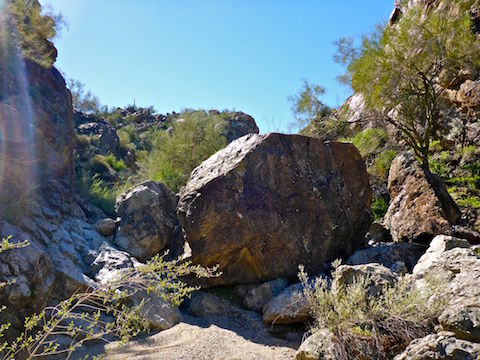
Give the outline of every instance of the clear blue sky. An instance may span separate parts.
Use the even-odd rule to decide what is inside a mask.
[[[254,116],[262,132],[281,130],[287,131],[292,118],[288,96],[297,93],[304,77],[327,88],[325,102],[333,106],[341,104],[350,95],[349,90],[337,83],[336,77],[342,70],[332,59],[335,49],[333,42],[342,36],[359,35],[372,29],[376,23],[387,19],[393,7],[393,0],[189,0],[41,0],[42,4],[48,3],[67,18],[69,26],[55,42],[60,54],[55,65],[69,77],[80,80],[100,98],[102,104],[123,106],[136,101],[137,105],[146,106],[153,105],[157,111],[164,113],[186,108],[231,109],[241,110]]]

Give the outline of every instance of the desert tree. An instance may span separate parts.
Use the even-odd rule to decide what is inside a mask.
[[[442,82],[447,77],[453,77],[462,69],[479,66],[480,50],[479,42],[474,32],[469,8],[475,4],[473,0],[448,0],[443,2],[441,7],[426,9],[420,6],[412,6],[401,15],[397,23],[378,27],[371,33],[364,36],[360,45],[356,47],[351,38],[344,38],[337,42],[338,51],[335,60],[346,65],[346,73],[342,78],[355,92],[363,94],[367,108],[379,112],[386,123],[390,124],[397,130],[400,137],[411,148],[424,166],[429,167],[429,146],[433,137],[437,135],[442,126],[441,108],[442,104]]]

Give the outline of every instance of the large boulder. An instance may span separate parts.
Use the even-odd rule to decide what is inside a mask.
[[[337,258],[350,256],[361,245],[372,219],[369,209],[371,193],[364,163],[354,145],[343,143],[325,143],[317,139],[298,135],[285,135],[273,133],[263,136],[252,134],[239,139],[215,154],[194,170],[188,183],[181,191],[178,209],[179,219],[185,231],[186,239],[192,251],[193,261],[206,266],[219,265],[223,275],[216,279],[217,283],[229,284],[261,282],[280,277],[296,278],[299,264],[304,264],[308,272],[314,274],[325,269],[327,263]]]
[[[114,242],[121,248],[129,253],[141,261],[145,261],[168,247],[177,237],[181,236],[181,232],[176,215],[177,196],[162,183],[151,181],[147,181],[138,185],[119,196],[116,203],[116,210],[120,220]]]
[[[399,155],[393,160],[390,170],[388,182],[388,189],[391,199],[384,221],[386,226],[390,231],[394,241],[408,241],[428,244],[435,235],[450,233],[452,225],[457,223],[461,215],[460,211],[448,193],[446,188],[439,178],[420,165],[412,153],[404,153]]]

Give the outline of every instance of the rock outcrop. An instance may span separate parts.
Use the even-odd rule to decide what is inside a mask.
[[[372,220],[369,210],[371,195],[364,163],[355,147],[344,143],[325,143],[317,139],[296,135],[283,135],[273,133],[265,136],[249,135],[241,138],[215,154],[194,170],[188,183],[181,192],[178,208],[179,219],[184,229],[187,241],[192,251],[192,261],[207,266],[219,264],[223,275],[217,279],[219,283],[228,284],[260,282],[280,277],[296,278],[299,264],[304,264],[308,272],[315,274],[325,269],[328,262],[340,257],[347,257],[360,246]]]
[[[391,199],[384,221],[386,226],[390,231],[394,241],[407,241],[421,243],[428,243],[436,235],[450,233],[452,225],[457,223],[460,218],[460,211],[448,193],[446,188],[439,178],[422,167],[411,153],[404,153],[399,155],[393,160],[390,170],[388,181],[388,189]]]
[[[116,210],[120,219],[114,242],[121,248],[128,252],[141,261],[145,261],[164,250],[174,242],[179,237],[181,237],[181,231],[176,214],[177,198],[175,194],[162,183],[151,181],[147,181],[138,185],[118,197],[116,205]]]

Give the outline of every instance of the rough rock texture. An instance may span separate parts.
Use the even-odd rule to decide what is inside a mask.
[[[373,263],[378,263],[396,272],[399,266],[404,265],[408,271],[411,271],[426,250],[426,245],[413,243],[385,243],[358,250],[346,261],[347,265],[357,265]]]
[[[474,342],[480,343],[480,303],[469,305],[458,303],[452,305],[445,310],[439,318],[439,322],[444,330],[450,331],[454,332],[457,338]]]
[[[344,290],[346,286],[348,286],[361,281],[364,281],[367,289],[368,295],[373,296],[380,295],[385,288],[393,285],[396,279],[395,274],[389,269],[379,264],[371,263],[373,264],[357,265],[356,266],[344,265],[337,268],[337,276],[332,284],[332,291],[336,292]]]
[[[477,359],[480,354],[479,345],[474,343],[479,341],[479,334],[480,315],[478,307],[480,303],[480,258],[466,240],[442,235],[434,238],[429,248],[419,261],[413,270],[416,286],[420,288],[425,285],[425,279],[436,279],[441,281],[438,286],[446,286],[442,293],[446,298],[446,308],[439,318],[440,325],[445,330],[451,331],[450,335],[446,337],[435,335],[413,342],[404,354],[411,355],[416,351],[421,354],[427,351],[427,347],[431,347],[432,354],[450,354],[448,359]],[[417,359],[433,359],[437,357],[420,357]],[[399,357],[399,359],[406,359],[411,357]],[[469,354],[474,357],[467,357],[465,353]]]
[[[73,157],[74,135],[73,129],[71,96],[60,73],[54,68],[47,69],[29,61],[25,61],[12,54],[3,53],[15,51],[3,45],[0,54],[6,63],[0,70],[0,216],[24,216],[26,211],[17,208],[21,205],[27,205],[44,197],[48,198],[52,191],[58,196],[71,196],[73,181]]]
[[[364,236],[371,222],[371,215],[368,209],[371,201],[371,195],[364,163],[354,145],[342,143],[325,143],[317,139],[296,135],[283,135],[274,133],[265,136],[249,135],[241,138],[215,154],[194,170],[188,183],[181,192],[178,208],[178,215],[191,249],[194,262],[207,266],[219,264],[223,275],[216,280],[222,284],[250,283],[269,280],[280,277],[296,278],[299,264],[304,264],[308,272],[317,273],[324,269],[326,263],[340,257],[347,257],[362,244]]]
[[[466,248],[468,249],[470,245],[468,241],[450,236],[442,235],[437,235],[431,242],[429,247],[425,253],[419,260],[415,266],[413,270],[413,275],[421,276],[431,271],[432,267],[435,266],[438,262],[443,260],[443,256],[446,251],[451,250],[457,248]]]
[[[62,211],[58,208],[45,205],[37,210],[34,217],[24,219],[19,225],[13,225],[4,221],[0,221],[0,237],[12,236],[11,242],[28,240],[30,245],[24,248],[11,250],[0,254],[0,281],[15,280],[15,283],[0,290],[0,302],[8,307],[9,311],[0,313],[3,321],[6,317],[17,327],[25,315],[40,311],[48,302],[62,300],[66,298],[79,288],[86,288],[94,283],[95,274],[90,272],[89,266],[96,258],[102,245],[108,241],[102,236],[80,216],[81,210],[73,203],[69,203],[70,211],[78,212],[77,217]]]
[[[249,115],[242,112],[234,112],[231,117],[229,116],[226,120],[226,124],[224,134],[228,144],[235,140],[245,135],[253,133],[258,134],[259,130],[253,117]]]
[[[457,339],[450,333],[441,333],[429,335],[423,338],[412,341],[404,352],[393,359],[396,360],[433,360],[437,359],[454,360],[476,360],[480,358],[480,344],[477,344]]]
[[[330,331],[326,329],[316,331],[313,335],[310,335],[301,345],[297,351],[295,358],[295,360],[334,360],[338,358],[335,349],[335,344],[336,340],[334,334]]]
[[[151,181],[147,181],[138,185],[119,196],[116,203],[116,210],[120,220],[114,242],[120,247],[141,261],[144,261],[159,253],[172,243],[179,236],[181,236],[181,232],[175,212],[177,203],[176,195],[162,183]]]
[[[119,154],[120,140],[114,127],[105,121],[101,120],[95,119],[95,121],[82,124],[77,127],[77,133],[82,135],[95,136],[97,141],[97,145],[102,154],[106,154],[111,153],[117,155]],[[80,116],[77,112],[76,116]]]
[[[289,286],[281,292],[264,306],[263,311],[263,321],[267,324],[287,324],[302,323],[310,319],[309,306],[303,294],[303,285],[300,283]]]
[[[427,243],[437,234],[449,234],[452,226],[460,219],[460,211],[448,193],[444,184],[437,177],[421,167],[411,152],[398,155],[393,161],[390,170],[388,181],[388,190],[392,199],[387,211],[384,222],[386,227],[390,229],[394,241],[406,241],[422,243]]]

